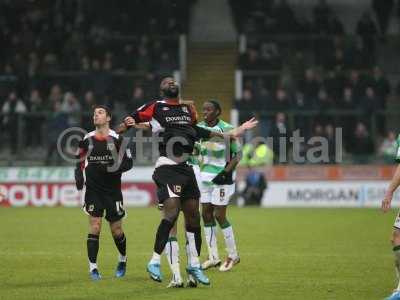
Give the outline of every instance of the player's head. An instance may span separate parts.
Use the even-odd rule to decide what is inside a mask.
[[[171,98],[177,98],[179,95],[179,86],[177,82],[171,77],[166,77],[161,81],[160,88],[160,92],[162,97]]]
[[[103,105],[95,105],[93,109],[93,117],[94,125],[97,127],[106,125],[110,122],[112,117],[110,109],[107,106]]]
[[[205,121],[208,122],[212,122],[216,120],[218,118],[222,111],[221,107],[218,101],[214,100],[207,100],[203,105],[203,116]]]

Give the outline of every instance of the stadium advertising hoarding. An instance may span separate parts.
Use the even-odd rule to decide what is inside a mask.
[[[296,166],[294,167],[276,167],[264,169],[266,176],[270,181],[268,190],[264,193],[263,206],[268,207],[379,207],[389,180],[394,171],[393,167],[360,166],[344,167],[328,167],[324,166],[318,167]],[[74,170],[70,167],[5,167],[0,169],[0,193],[4,195],[0,202],[0,206],[22,207],[27,206],[47,207],[58,206],[81,206],[81,193],[76,190],[74,180]],[[154,204],[156,197],[155,185],[152,180],[153,167],[135,167],[122,176],[122,189],[124,196],[125,206],[146,206]],[[396,193],[392,205],[400,207],[400,194]],[[246,169],[241,169],[238,173],[240,179],[244,179]]]
[[[80,206],[82,202],[82,193],[77,191],[74,181],[74,172],[73,168],[65,167],[23,167],[19,168],[0,168],[0,193],[5,196],[1,199],[0,206],[22,207],[26,206],[45,207],[62,206],[73,207]],[[137,172],[131,171],[123,175],[122,188],[125,206],[148,206],[153,204],[155,200],[155,187],[151,180],[152,168],[143,168]]]
[[[264,194],[262,203],[264,207],[379,207],[384,196],[388,183],[384,180],[369,181],[365,180],[358,181],[350,180],[348,181],[276,181],[271,183],[268,190]],[[400,207],[400,193],[396,191],[393,201],[393,207]]]

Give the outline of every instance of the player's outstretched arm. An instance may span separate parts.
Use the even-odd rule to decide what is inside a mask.
[[[382,208],[383,212],[387,212],[390,208],[391,207],[391,203],[393,196],[394,193],[400,184],[400,164],[399,164],[396,169],[395,173],[389,185],[388,189],[382,202]]]
[[[256,127],[258,123],[258,119],[257,121],[254,117],[249,120],[245,122],[241,125],[240,126],[235,128],[228,132],[224,133],[223,133],[212,131],[211,132],[209,136],[210,138],[217,137],[222,137],[222,138],[226,137],[233,138],[237,138],[243,135],[246,130],[248,130],[252,129]]]

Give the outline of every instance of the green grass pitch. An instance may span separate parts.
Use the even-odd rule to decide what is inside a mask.
[[[157,283],[150,280],[145,271],[146,264],[151,255],[155,231],[159,221],[160,215],[156,208],[129,208],[124,225],[128,243],[128,269],[126,277],[122,279],[113,278],[117,255],[117,251],[110,236],[108,224],[103,223],[98,262],[103,278],[100,282],[91,282],[88,275],[86,252],[87,218],[79,208],[0,208],[0,299],[155,299],[159,300],[178,299],[230,299],[336,299],[382,299],[390,293],[395,283],[392,254],[389,240],[395,212],[384,215],[377,209],[267,209],[230,207],[229,218],[234,227],[242,262],[229,273],[221,273],[216,270],[206,271],[212,283],[209,287],[201,286],[196,289],[166,289],[170,275],[167,263],[163,257],[164,282]],[[180,232],[181,266],[183,272],[186,261],[183,249],[182,224],[180,220],[179,228]],[[224,257],[223,237],[219,234],[220,255]],[[206,248],[203,241],[202,257],[206,257]]]

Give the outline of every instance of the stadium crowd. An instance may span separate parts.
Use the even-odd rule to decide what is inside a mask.
[[[22,146],[35,146],[42,145],[44,141],[43,128],[47,128],[46,139],[50,138],[48,157],[54,152],[54,141],[63,129],[80,124],[87,128],[90,120],[86,114],[80,116],[82,112],[88,112],[93,104],[106,104],[113,108],[115,114],[138,107],[143,104],[145,100],[158,95],[158,82],[161,75],[170,74],[178,68],[178,35],[187,32],[189,9],[194,1],[178,0],[171,1],[141,0],[124,1],[124,5],[115,5],[108,1],[59,0],[55,1],[15,1],[1,0],[0,5],[0,55],[0,136],[10,139],[11,153],[16,153],[20,134],[26,137]],[[30,113],[20,119],[19,113]],[[22,121],[22,130],[16,130]],[[45,116],[44,112],[52,113]]]
[[[243,0],[230,0],[237,30],[246,35],[246,51],[239,56],[238,64],[243,73],[243,87],[241,99],[236,99],[235,105],[241,113],[241,119],[248,117],[248,112],[259,111],[267,112],[268,117],[260,114],[263,130],[259,130],[265,137],[292,136],[291,130],[300,129],[301,135],[307,138],[316,135],[323,135],[330,139],[333,127],[343,127],[344,150],[354,155],[354,161],[362,163],[368,161],[367,157],[377,153],[383,153],[372,139],[371,133],[373,125],[380,136],[390,138],[394,133],[386,128],[385,117],[379,114],[374,122],[370,117],[380,110],[385,110],[390,96],[398,93],[399,88],[393,86],[378,63],[377,42],[384,42],[387,33],[389,17],[395,6],[394,1],[371,1],[371,9],[374,13],[366,12],[362,14],[356,25],[355,32],[346,32],[346,27],[335,13],[335,9],[324,0],[318,1],[313,8],[310,20],[296,14],[296,11],[285,1],[252,1],[245,5]],[[400,1],[396,1],[396,7],[400,12]],[[288,120],[291,116],[294,121],[289,125]],[[312,112],[308,116],[305,111]],[[275,155],[279,149],[274,149]],[[383,142],[382,147],[388,143]]]

